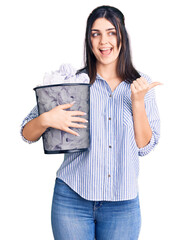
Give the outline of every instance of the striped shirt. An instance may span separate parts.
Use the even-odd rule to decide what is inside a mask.
[[[65,153],[63,162],[55,175],[61,179],[83,198],[93,201],[119,201],[133,199],[138,195],[139,156],[146,156],[155,146],[158,142],[160,135],[160,123],[159,114],[156,102],[154,89],[149,90],[145,97],[145,106],[146,112],[152,132],[152,137],[149,143],[144,148],[138,148],[135,141],[133,122],[130,84],[122,81],[113,92],[105,80],[101,76],[97,75],[96,80],[90,88],[90,146],[88,150],[84,152],[70,153]],[[38,109],[36,106],[24,120],[21,127],[21,133],[26,123],[38,116]],[[146,78],[149,83],[153,81],[145,74],[139,72],[140,75]],[[30,142],[25,139],[25,141]]]

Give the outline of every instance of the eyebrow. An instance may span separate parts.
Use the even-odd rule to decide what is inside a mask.
[[[106,29],[106,31],[115,30],[117,29],[114,28],[108,28],[110,29]],[[95,29],[91,29],[91,31],[95,31],[99,32],[101,30]]]

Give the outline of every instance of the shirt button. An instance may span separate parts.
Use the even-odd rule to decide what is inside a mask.
[[[110,94],[109,97],[112,97],[112,94]]]
[[[109,148],[112,148],[111,144],[110,146],[109,144]]]
[[[111,117],[109,117],[109,120],[111,120]]]
[[[108,173],[108,177],[111,177],[110,173],[109,175]]]

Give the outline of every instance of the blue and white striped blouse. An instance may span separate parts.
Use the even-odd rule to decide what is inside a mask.
[[[65,153],[63,162],[57,172],[56,176],[61,179],[83,198],[94,201],[119,201],[132,199],[136,197],[138,193],[139,157],[144,156],[152,150],[158,142],[160,135],[160,122],[158,110],[156,103],[154,89],[152,89],[145,95],[145,106],[147,115],[152,131],[152,137],[149,143],[143,148],[138,148],[135,142],[132,111],[130,83],[121,82],[113,92],[105,80],[101,76],[97,75],[96,80],[90,88],[90,146],[88,151],[73,153]],[[36,106],[22,123],[21,132],[26,123],[38,116],[38,111]],[[146,78],[149,83],[153,82],[148,76],[140,72],[140,75]]]

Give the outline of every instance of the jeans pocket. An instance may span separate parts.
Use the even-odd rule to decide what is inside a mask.
[[[66,200],[73,199],[77,199],[81,198],[69,185],[62,180],[58,178],[56,178],[56,181],[54,191],[54,195],[58,197],[59,199],[61,196],[62,201],[64,198],[65,200],[68,199]]]
[[[55,184],[59,184],[64,185],[66,183],[64,181],[59,178],[56,178],[55,182],[57,183]]]
[[[69,190],[69,188],[67,184],[62,180],[58,178],[56,178],[55,183],[54,191],[54,195],[55,197],[67,195],[67,193]]]

